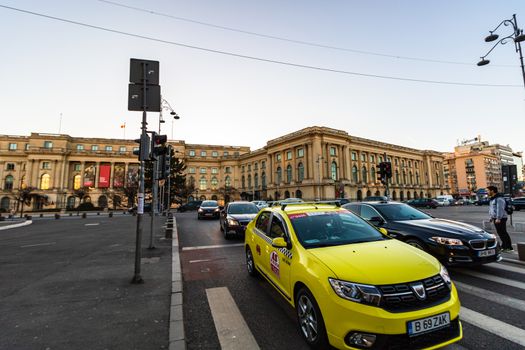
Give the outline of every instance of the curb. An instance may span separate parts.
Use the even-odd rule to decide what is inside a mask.
[[[4,226],[0,227],[0,230],[4,230],[14,228],[26,226],[32,224],[32,220],[25,220],[27,221],[15,224]]]
[[[178,232],[175,218],[173,215],[172,252],[172,279],[171,301],[170,310],[169,333],[169,350],[186,350],[186,344],[184,331],[183,312],[183,293],[181,266],[179,252]]]

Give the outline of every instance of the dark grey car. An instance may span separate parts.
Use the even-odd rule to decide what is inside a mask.
[[[227,207],[221,212],[220,219],[220,228],[224,235],[225,239],[229,239],[232,235],[244,235],[246,227],[251,220],[253,220],[259,211],[259,209],[254,203],[241,201],[239,202],[234,202],[228,203]]]

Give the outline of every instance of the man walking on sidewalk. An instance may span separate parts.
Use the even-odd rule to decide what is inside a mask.
[[[488,186],[487,188],[490,199],[489,206],[489,211],[490,221],[493,222],[497,232],[502,242],[502,249],[505,253],[513,250],[510,237],[507,231],[506,226],[507,218],[507,214],[505,210],[506,204],[505,198],[499,193],[497,187],[493,186]]]

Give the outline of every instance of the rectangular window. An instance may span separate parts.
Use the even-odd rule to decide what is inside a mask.
[[[140,147],[133,147],[133,152],[141,150],[140,149]]]
[[[352,152],[351,157],[353,161],[356,161],[357,159],[357,154],[354,152]]]
[[[287,151],[286,154],[286,158],[287,160],[291,160],[292,158],[292,151]]]
[[[304,150],[303,148],[299,148],[298,150],[297,148],[297,157],[299,158],[304,157]]]
[[[281,154],[277,154],[276,156],[276,160],[279,161],[281,161],[282,157],[281,158]]]
[[[200,154],[201,157],[206,157],[206,151],[201,151]]]
[[[29,144],[25,144],[25,149],[26,151],[30,149],[30,145]]]
[[[212,167],[211,173],[214,174],[218,174],[218,168],[214,167],[213,169]]]
[[[231,168],[229,167],[225,167],[225,173],[227,174],[231,173]]]
[[[7,163],[6,170],[15,170],[15,164],[13,163]]]
[[[113,147],[111,146],[105,146],[105,151],[107,152],[111,152],[113,149]]]
[[[189,152],[189,156],[192,157],[196,156],[195,155],[195,150],[190,150]]]
[[[261,169],[266,169],[266,163],[267,162],[263,161],[261,163]]]
[[[78,144],[76,147],[77,150],[80,151],[84,150],[84,145],[82,145]]]
[[[245,165],[241,166],[241,173],[244,173],[245,171],[245,166],[243,166]]]
[[[92,151],[98,151],[99,149],[98,145],[92,145],[91,148]]]
[[[206,168],[205,167],[201,167],[200,169],[200,173],[202,174],[206,174]]]
[[[190,174],[194,174],[196,171],[197,170],[193,167],[189,167],[188,170],[188,171]]]
[[[229,152],[228,151],[224,151],[223,154],[223,156],[229,156]]]
[[[216,151],[212,151],[212,157],[218,157],[218,152]]]
[[[53,144],[52,141],[44,141],[44,148],[49,149],[53,148]]]
[[[50,162],[43,162],[42,165],[42,169],[46,169],[47,170],[51,169]]]
[[[81,169],[81,164],[74,164],[74,171],[80,171]]]
[[[362,162],[366,162],[367,157],[366,153],[362,153],[361,156],[361,160]]]
[[[371,163],[375,163],[375,156],[374,155],[370,155],[370,161]]]
[[[120,146],[119,148],[119,152],[122,152],[123,153],[127,151],[126,147],[124,146]]]
[[[239,152],[237,151],[235,152],[234,153],[234,157],[238,157],[239,156]]]
[[[9,143],[9,148],[7,148],[11,151],[17,150],[17,143]]]
[[[336,147],[330,147],[330,156],[336,156]]]
[[[250,173],[251,169],[251,164],[248,164],[248,170]]]

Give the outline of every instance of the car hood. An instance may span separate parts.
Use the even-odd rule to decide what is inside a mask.
[[[433,218],[431,219],[411,220],[401,221],[396,221],[396,226],[400,227],[415,228],[420,228],[435,231],[439,231],[450,234],[464,236],[470,238],[474,236],[478,238],[488,238],[488,233],[478,227],[468,224],[450,220]]]
[[[238,221],[244,221],[251,220],[255,218],[257,214],[228,214],[228,217],[234,219]]]
[[[426,253],[403,242],[392,239],[379,241],[309,249],[307,251],[328,267],[335,274],[338,279],[359,283],[376,285],[408,282],[423,279],[438,274],[440,270],[440,263],[433,257]]]

